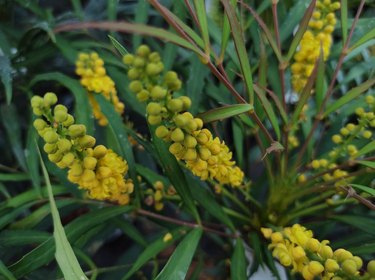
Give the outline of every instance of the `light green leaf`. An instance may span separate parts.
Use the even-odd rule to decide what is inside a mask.
[[[202,122],[207,123],[224,119],[239,115],[248,112],[253,109],[253,106],[249,104],[238,104],[234,105],[229,105],[213,109],[204,113],[197,115],[204,121]]]
[[[340,20],[342,35],[342,39],[343,45],[344,45],[347,39],[348,25],[348,5],[347,0],[342,0],[340,1],[341,11],[341,22]]]
[[[355,43],[351,46],[349,50],[350,52],[359,47],[370,40],[373,40],[371,39],[375,38],[375,28],[373,28],[364,35]]]
[[[248,279],[246,271],[247,270],[246,263],[245,253],[242,239],[238,238],[236,241],[236,243],[232,257],[231,262],[231,279]]]
[[[357,184],[351,184],[349,185],[353,187],[353,188],[361,190],[368,193],[369,194],[375,197],[375,189],[365,186]]]
[[[51,237],[51,234],[47,232],[35,230],[5,230],[0,233],[0,244],[5,247],[20,246],[32,244],[39,244],[44,242],[49,238]]]
[[[109,38],[112,44],[120,54],[122,56],[126,55],[127,53],[128,55],[128,52],[125,47],[112,36],[110,35],[108,35]]]
[[[358,163],[371,168],[374,169],[375,169],[375,162],[373,161],[357,161]]]
[[[360,216],[356,215],[341,215],[339,216],[332,216],[331,218],[333,219],[349,225],[353,227],[357,228],[374,236],[375,236],[375,222],[373,217]]]
[[[7,278],[5,279],[12,280],[16,280],[15,276],[11,273],[2,261],[0,259],[0,275],[2,275]]]
[[[61,223],[60,217],[54,198],[47,170],[40,154],[40,160],[44,178],[46,183],[51,210],[53,220],[54,228],[53,237],[54,235],[56,249],[55,256],[61,270],[66,280],[83,280],[88,279],[82,270],[70,244],[68,240],[63,227]]]
[[[207,21],[205,6],[205,1],[203,0],[194,0],[194,4],[196,11],[200,29],[202,34],[202,38],[204,43],[205,54],[210,55],[210,48],[209,31]]]
[[[375,150],[375,141],[372,141],[370,142],[360,149],[356,155],[358,157],[359,157],[366,154],[371,152]]]
[[[6,99],[8,106],[11,102],[12,96],[12,78],[11,73],[12,71],[10,59],[6,56],[4,55],[0,55],[0,77],[5,89]]]
[[[191,231],[181,242],[176,248],[174,252],[162,270],[154,280],[179,280],[185,279],[188,270],[198,244],[202,234],[202,229],[196,228]]]

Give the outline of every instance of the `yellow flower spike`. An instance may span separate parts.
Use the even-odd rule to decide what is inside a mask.
[[[163,242],[166,242],[164,243],[171,241],[173,239],[173,235],[172,234],[168,232],[163,238]]]

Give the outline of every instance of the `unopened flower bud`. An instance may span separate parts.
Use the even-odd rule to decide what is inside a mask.
[[[86,127],[84,125],[78,124],[72,124],[68,129],[69,134],[72,138],[76,138],[82,136],[86,134]]]

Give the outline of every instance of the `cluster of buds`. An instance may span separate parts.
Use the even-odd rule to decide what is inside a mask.
[[[163,65],[157,52],[151,52],[148,46],[142,45],[137,50],[135,55],[128,54],[123,57],[123,62],[129,67],[128,76],[131,81],[129,88],[137,97],[140,102],[147,102],[146,112],[149,124],[158,126],[155,132],[156,136],[171,144],[169,150],[177,159],[184,161],[189,169],[203,180],[214,179],[223,184],[229,184],[233,186],[237,186],[241,185],[243,178],[243,172],[237,167],[232,159],[232,155],[225,143],[218,138],[214,138],[209,130],[203,128],[203,121],[199,118],[195,117],[188,111],[191,105],[191,100],[186,96],[174,97],[173,92],[180,89],[182,84],[175,72],[169,71],[162,75]]]
[[[45,142],[44,150],[48,155],[49,160],[54,163],[60,168],[68,168],[68,180],[79,185],[80,188],[87,190],[90,198],[101,200],[109,200],[124,205],[129,203],[130,195],[133,191],[133,184],[131,180],[123,179],[128,170],[127,162],[111,150],[102,145],[95,146],[96,141],[94,137],[86,134],[86,127],[81,124],[76,124],[73,116],[69,114],[67,108],[63,105],[59,104],[54,106],[57,102],[57,96],[53,93],[46,93],[44,97],[34,96],[31,100],[31,104],[35,115],[39,117],[34,122],[34,126]]]
[[[176,191],[173,186],[168,186],[170,187],[166,188],[162,181],[155,181],[157,182],[153,183],[153,187],[148,189],[147,190],[146,192],[147,196],[145,201],[146,205],[150,205],[149,206],[153,205],[155,210],[159,211],[163,210],[164,206],[164,200],[170,198],[176,194]]]
[[[93,109],[94,116],[98,121],[99,125],[104,126],[108,124],[108,121],[102,112],[98,103],[94,98],[94,94],[101,94],[108,100],[112,103],[116,111],[121,115],[124,111],[125,105],[118,99],[117,93],[114,82],[106,73],[104,66],[104,61],[99,57],[97,53],[93,52],[89,54],[87,53],[80,53],[76,62],[76,74],[82,77],[81,78],[80,81],[83,87],[87,88],[90,103]]]
[[[354,256],[348,251],[341,248],[334,251],[329,245],[329,240],[320,241],[313,237],[313,232],[298,224],[296,224],[291,227],[284,228],[280,231],[274,231],[269,228],[262,228],[261,230],[265,238],[270,239],[271,243],[268,248],[272,251],[272,255],[279,260],[282,265],[288,267],[292,267],[292,272],[301,274],[305,280],[322,279],[342,280],[345,279],[373,279],[375,272],[375,261],[370,261],[367,266],[367,272],[361,275],[360,271],[363,265],[362,259],[358,256]]]
[[[294,57],[295,62],[291,65],[292,77],[292,85],[293,89],[296,93],[300,93],[306,84],[309,77],[314,69],[315,61],[319,58],[321,50],[323,51],[324,60],[326,60],[329,56],[332,43],[332,32],[334,31],[334,27],[336,23],[336,19],[334,11],[340,8],[340,2],[331,2],[331,0],[318,0],[312,17],[309,23],[309,27],[302,37],[299,48]]]

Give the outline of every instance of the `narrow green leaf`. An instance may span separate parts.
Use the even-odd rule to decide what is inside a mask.
[[[242,28],[241,27],[233,7],[228,0],[222,0],[223,6],[224,4],[225,11],[228,17],[231,28],[233,38],[237,54],[240,64],[241,68],[241,72],[245,82],[247,92],[249,96],[249,103],[252,105],[254,102],[254,94],[252,76],[251,68],[245,45],[243,38]]]
[[[81,268],[78,261],[68,240],[63,227],[61,223],[60,217],[54,198],[47,170],[43,162],[42,158],[40,153],[40,158],[43,174],[46,184],[51,210],[54,227],[53,235],[55,240],[55,244],[56,248],[55,255],[57,262],[66,280],[88,279]]]
[[[357,161],[358,163],[371,168],[374,169],[375,169],[375,162],[373,161]]]
[[[4,276],[5,277],[7,278],[5,279],[12,280],[17,280],[17,278],[12,274],[1,260],[0,261],[0,274]]]
[[[368,193],[369,194],[375,197],[375,189],[365,186],[357,184],[351,184],[349,185],[353,187],[353,188],[361,190]]]
[[[375,150],[375,141],[372,141],[370,142],[360,149],[356,155],[358,157],[359,157],[366,154],[371,152]]]
[[[348,23],[348,5],[347,0],[342,0],[340,1],[341,9],[341,22],[340,20],[341,25],[342,37],[342,41],[343,45],[344,45],[347,39]]]
[[[189,49],[199,54],[200,50],[186,40],[177,35],[165,30],[165,29],[153,27],[147,25],[141,24],[135,24],[123,22],[86,22],[84,23],[75,23],[62,25],[55,28],[55,32],[71,31],[77,29],[98,29],[102,30],[115,31],[127,33],[133,33],[156,37],[160,39],[168,41],[181,46],[185,48]]]
[[[248,112],[253,109],[253,106],[249,104],[238,104],[234,105],[229,105],[213,109],[204,113],[200,114],[199,113],[199,118],[201,118],[205,124],[206,123],[221,120],[235,116]]]
[[[242,239],[238,238],[236,241],[236,243],[232,257],[231,262],[231,279],[248,279],[246,271],[247,271],[245,253]]]
[[[28,131],[27,140],[25,155],[27,166],[32,183],[35,190],[37,194],[41,197],[42,197],[41,186],[41,181],[39,173],[39,165],[38,154],[35,143],[35,139],[37,138],[37,133],[34,127],[30,124],[29,127]]]
[[[357,48],[361,46],[365,43],[375,38],[375,29],[373,28],[364,35],[355,43],[349,48],[349,52],[351,52]]]
[[[172,240],[166,242],[163,240],[164,234],[151,243],[149,243],[145,250],[141,253],[134,263],[130,269],[122,279],[123,280],[127,280],[145,264],[151,259],[153,258],[162,251],[169,247],[173,244],[173,241],[176,241],[180,239],[184,230],[182,229],[184,228],[179,228],[171,232],[172,238]]]
[[[1,246],[7,247],[18,246],[22,246],[32,244],[39,244],[44,242],[49,238],[51,237],[51,234],[47,232],[35,230],[5,230],[0,233],[0,242]]]
[[[198,221],[201,221],[195,204],[190,191],[190,187],[182,170],[175,157],[169,152],[167,144],[161,139],[155,136],[155,127],[149,126],[151,132],[152,138],[152,142],[156,150],[164,172],[167,176],[181,198],[183,202],[190,211],[194,218]]]
[[[71,0],[73,8],[73,10],[75,14],[78,19],[83,20],[84,18],[84,13],[82,9],[81,1],[79,0]]]
[[[93,135],[93,125],[91,109],[90,105],[89,105],[87,93],[77,80],[73,79],[68,76],[58,72],[49,72],[51,73],[40,74],[35,76],[33,80],[31,81],[30,86],[32,86],[41,81],[55,81],[59,83],[68,89],[74,96],[76,102],[75,107],[75,116],[77,120],[77,123],[84,124],[86,127],[89,134]]]
[[[359,229],[372,235],[375,236],[375,222],[373,218],[373,217],[360,216],[356,215],[341,215],[339,216],[332,216],[331,218]]]
[[[118,1],[119,0],[107,0],[107,17],[109,21],[115,21],[117,17]]]
[[[325,117],[329,115],[331,113],[335,111],[354,99],[360,95],[371,87],[375,84],[375,78],[371,78],[373,79],[368,80],[360,85],[348,91],[347,93],[337,100],[336,100],[327,107],[325,112],[323,116]]]
[[[267,115],[276,134],[278,140],[280,140],[280,130],[277,117],[271,104],[268,100],[264,93],[261,91],[259,87],[254,87],[255,92],[257,95]]]
[[[206,55],[210,56],[210,44],[209,31],[207,21],[205,6],[205,1],[203,0],[194,0],[194,5],[197,13],[197,17],[199,24],[200,29],[202,34],[202,38],[204,43],[204,47]]]
[[[4,126],[6,131],[6,133],[9,143],[11,143],[11,148],[16,159],[18,163],[25,172],[27,170],[27,166],[23,147],[21,131],[20,122],[16,108],[13,104],[8,105],[2,105],[0,108],[0,115]]]
[[[355,246],[356,247],[352,247],[346,248],[354,255],[359,255],[361,256],[366,255],[370,255],[372,256],[375,251],[375,242],[371,242],[373,243],[368,243]]]
[[[224,56],[227,50],[229,40],[230,32],[230,26],[228,18],[228,17],[225,13],[224,18],[224,20],[222,28],[221,45],[221,47],[218,64],[222,63],[224,59]],[[238,0],[231,0],[231,3],[230,3],[234,8],[237,1]]]
[[[112,44],[120,54],[122,56],[126,55],[127,53],[128,55],[128,52],[125,47],[112,36],[110,35],[108,35],[109,38]]]
[[[315,87],[315,98],[317,109],[317,111],[319,111],[322,104],[324,98],[324,94],[326,90],[325,79],[325,64],[324,62],[318,64],[317,77]]]
[[[0,173],[0,181],[26,181],[30,180],[30,178],[29,174],[25,173],[20,173],[6,174]]]
[[[11,73],[12,71],[10,59],[6,56],[4,55],[0,55],[0,77],[5,89],[6,99],[8,106],[11,102],[12,96],[12,78]]]
[[[181,242],[176,248],[174,252],[162,270],[154,280],[168,280],[185,279],[186,275],[200,239],[202,234],[202,229],[196,228],[191,231]]]
[[[287,54],[285,59],[288,63],[291,60],[303,36],[308,27],[308,24],[310,20],[316,4],[316,0],[315,0],[311,2],[309,6],[306,10],[302,19],[299,25],[298,30],[295,35],[291,43]]]
[[[127,221],[122,219],[115,219],[114,222],[115,225],[128,236],[139,244],[143,246],[143,247],[147,247],[148,245],[147,241],[144,239],[142,234],[134,225]]]
[[[148,22],[147,21],[149,14],[150,8],[150,4],[147,2],[149,1],[138,1],[135,11],[135,15],[134,22],[139,24],[143,24]],[[142,39],[142,37],[138,35],[133,35],[132,42],[134,51],[141,43]]]

